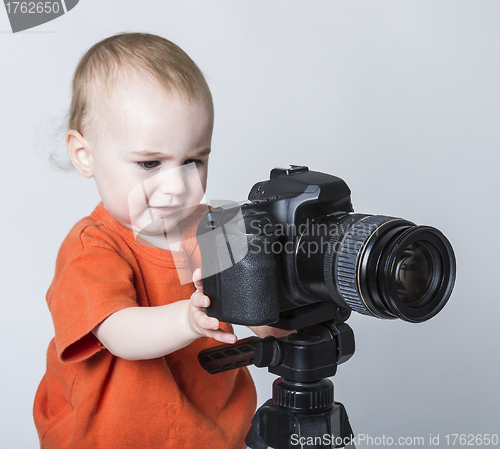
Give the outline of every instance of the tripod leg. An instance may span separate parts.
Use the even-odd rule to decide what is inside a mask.
[[[332,416],[332,431],[337,425],[337,435],[341,437],[341,441],[334,447],[339,448],[356,449],[353,440],[354,436],[348,417],[347,413],[343,404],[338,402],[334,402],[334,413],[330,416]]]
[[[277,406],[269,399],[263,406],[258,409],[252,421],[251,428],[246,438],[247,447],[254,449],[323,449],[344,448],[355,449],[353,442],[353,434],[345,408],[341,403],[335,402],[330,410],[317,413],[296,413]]]

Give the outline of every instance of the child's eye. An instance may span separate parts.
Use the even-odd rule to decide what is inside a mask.
[[[188,160],[184,161],[184,165],[191,164],[189,163],[194,163],[197,167],[201,165],[203,162],[201,160],[197,159],[186,159]]]
[[[151,170],[159,166],[161,162],[157,161],[143,161],[137,163],[140,167],[145,169],[146,170]]]

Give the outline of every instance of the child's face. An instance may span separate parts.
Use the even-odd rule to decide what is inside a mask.
[[[178,222],[189,215],[202,199],[205,191],[213,124],[212,108],[200,102],[189,101],[176,94],[167,95],[160,89],[137,79],[133,81],[123,81],[111,92],[111,98],[98,108],[96,120],[92,117],[95,136],[89,144],[89,164],[104,206],[116,220],[129,229],[151,235],[161,234],[174,228]]]

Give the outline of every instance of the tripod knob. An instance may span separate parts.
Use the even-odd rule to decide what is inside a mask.
[[[273,384],[273,394],[272,398],[275,405],[291,410],[292,412],[311,413],[315,413],[327,410],[331,408],[334,402],[334,393],[333,384],[329,379],[324,379],[314,382],[298,382],[290,381],[279,377]]]

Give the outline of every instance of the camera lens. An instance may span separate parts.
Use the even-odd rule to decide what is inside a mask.
[[[424,303],[423,301],[431,286],[433,278],[434,266],[432,256],[426,245],[422,242],[417,242],[408,246],[404,251],[400,259],[396,264],[395,280],[398,296],[408,307],[420,307],[431,301],[428,294]]]
[[[343,214],[324,217],[311,225],[301,236],[298,247],[315,245],[324,249],[306,257],[297,252],[297,271],[302,287],[309,293],[323,300],[335,302],[338,306],[380,318],[398,318],[412,322],[422,322],[436,315],[444,306],[451,295],[456,271],[454,253],[446,237],[437,229],[426,226],[418,226],[406,220],[392,217],[355,214]]]

